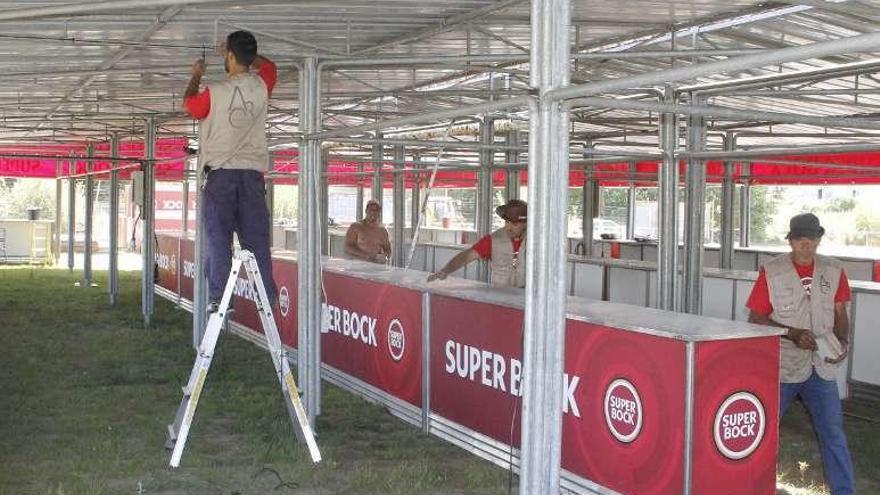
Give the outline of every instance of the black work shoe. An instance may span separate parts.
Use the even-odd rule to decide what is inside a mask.
[[[218,300],[209,300],[206,307],[206,312],[209,317],[210,317],[210,315],[219,311],[219,307],[220,301]]]

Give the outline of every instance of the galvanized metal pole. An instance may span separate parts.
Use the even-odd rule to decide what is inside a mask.
[[[329,169],[329,149],[322,149],[320,156],[319,185],[318,189],[320,214],[320,237],[321,253],[324,255],[330,255],[329,220],[329,179],[328,175]]]
[[[695,314],[701,314],[702,286],[702,258],[704,246],[704,226],[706,171],[705,162],[691,158],[687,163],[686,231],[685,238],[684,291],[684,312]],[[689,151],[701,151],[705,149],[706,135],[705,121],[701,116],[690,115],[688,121],[687,147]],[[702,104],[702,97],[692,92],[690,98],[691,102],[698,105]]]
[[[364,171],[364,163],[358,163],[357,168],[358,173],[357,178],[356,196],[355,221],[361,221],[364,217],[364,187],[363,183],[365,178]]]
[[[747,180],[741,185],[740,194],[740,234],[739,247],[746,247],[750,246],[750,234],[751,220],[750,216],[751,198],[750,182]],[[751,163],[741,163],[741,173],[746,176],[750,175],[751,167]]]
[[[118,294],[118,246],[119,196],[118,190],[119,184],[119,174],[116,169],[118,162],[113,161],[111,165],[109,195],[110,193],[109,224],[109,260],[108,287],[109,301],[111,305],[116,305]],[[110,144],[110,155],[114,157],[119,156],[119,134],[112,134]]]
[[[657,295],[656,300],[657,308],[675,312],[677,304],[678,232],[678,194],[679,173],[678,162],[674,156],[678,140],[678,130],[675,114],[663,113],[660,119],[660,141],[663,158],[658,175],[658,197],[659,201],[658,224],[658,250]],[[666,102],[674,102],[674,90],[668,86],[663,97]]]
[[[494,150],[482,149],[479,153],[479,166],[477,174],[476,217],[477,237],[481,238],[491,233],[492,229],[493,201],[493,174]],[[490,145],[494,143],[494,119],[490,116],[485,116],[480,124],[479,130],[480,134],[480,142],[485,145]],[[488,282],[489,277],[487,261],[480,259],[477,265],[477,278],[484,282]]]
[[[209,293],[206,275],[206,257],[207,253],[206,240],[206,230],[204,222],[204,199],[203,190],[204,176],[201,165],[201,155],[196,163],[196,196],[195,215],[196,227],[193,251],[193,266],[192,270],[193,284],[193,294],[192,345],[194,349],[198,349],[206,329],[207,317],[207,308]]]
[[[529,151],[529,212],[526,266],[527,270],[524,326],[522,426],[519,493],[523,495],[555,495],[559,494],[562,421],[563,371],[566,283],[566,221],[569,168],[569,114],[557,104],[544,98],[548,91],[567,86],[569,82],[569,56],[570,5],[568,0],[533,0],[531,10],[532,36],[530,62],[530,84],[538,93],[538,102],[531,101]]]
[[[519,170],[515,168],[506,168],[505,198],[506,202],[512,199],[519,199],[520,195]],[[505,153],[505,159],[507,163],[519,163],[520,159],[520,154],[518,149],[515,148],[519,146],[519,130],[512,129],[507,132],[506,140],[506,144],[511,147]]]
[[[267,174],[265,178],[266,196],[267,208],[269,213],[270,223],[269,241],[270,249],[274,244],[274,207],[275,203],[274,184],[274,180],[271,174],[274,170],[274,153],[270,150],[268,155]]]
[[[596,203],[596,183],[593,179],[593,174],[592,165],[586,165],[584,169],[584,179],[581,192],[582,194],[583,212],[581,220],[582,236],[582,241],[584,248],[584,256],[594,256],[593,241],[593,227],[596,214],[594,207]]]
[[[731,269],[733,265],[734,247],[734,203],[735,185],[733,181],[734,163],[729,160],[723,161],[724,175],[722,182],[722,206],[720,252],[720,268],[725,269]],[[736,136],[732,133],[725,133],[723,140],[724,148],[731,151],[735,149]]]
[[[321,269],[320,222],[318,217],[320,210],[318,192],[321,152],[320,140],[311,136],[320,130],[320,74],[316,58],[310,57],[304,60],[300,76],[301,127],[305,136],[302,143],[299,183],[299,200],[298,223],[299,236],[298,253],[298,374],[303,391],[305,407],[310,423],[315,427],[315,419],[320,409],[320,371]]]
[[[94,177],[90,174],[85,177],[85,191],[84,238],[83,278],[82,287],[91,287],[93,278],[92,269],[92,248],[94,217],[93,219],[94,205]],[[86,150],[87,157],[91,158],[94,154],[94,145],[88,144]],[[91,160],[86,160],[86,169],[89,174],[93,171],[94,165]]]
[[[632,240],[635,236],[636,206],[636,173],[637,171],[635,162],[630,162],[629,166],[630,174],[630,180],[627,195],[627,215],[626,238]]]
[[[411,221],[410,223],[412,234],[414,236],[419,224],[419,217],[421,213],[420,186],[420,174],[417,172],[413,172],[412,175],[411,207]],[[417,170],[422,167],[418,163],[421,157],[417,154],[413,154],[413,171]]]
[[[72,178],[68,178],[68,249],[67,256],[68,268],[72,273],[75,263],[75,234],[76,226],[75,222],[76,218],[76,179]],[[72,176],[76,174],[76,162],[72,157],[68,163],[68,175]]]
[[[394,266],[401,267],[405,266],[404,252],[405,252],[404,240],[405,214],[406,207],[405,200],[405,177],[403,173],[405,162],[405,148],[401,145],[394,146],[394,161],[393,166],[396,172],[393,177],[393,221],[392,244],[392,262]]]
[[[62,173],[62,163],[59,159],[56,163],[56,180],[55,203],[55,210],[53,247],[55,263],[57,266],[60,261],[61,237],[61,221],[62,205],[63,185],[61,181]]]
[[[155,195],[154,172],[155,145],[157,128],[155,117],[149,116],[145,120],[143,179],[142,232],[142,313],[145,325],[150,326],[154,307],[154,275],[155,257],[154,234],[154,203]]]
[[[371,191],[371,199],[377,201],[381,207],[379,217],[379,222],[381,223],[383,219],[384,208],[383,201],[383,180],[381,172],[384,155],[384,146],[378,143],[373,145],[372,165],[373,169],[373,177]],[[377,131],[376,138],[378,139],[382,139],[382,134]]]

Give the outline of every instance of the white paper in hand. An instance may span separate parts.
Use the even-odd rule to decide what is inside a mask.
[[[838,358],[843,352],[842,347],[839,341],[833,333],[829,333],[815,339],[818,347],[817,353],[819,357],[823,359],[827,358],[833,360]]]

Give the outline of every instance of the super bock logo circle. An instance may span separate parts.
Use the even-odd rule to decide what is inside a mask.
[[[716,447],[722,455],[733,460],[743,459],[753,453],[760,444],[763,438],[766,424],[764,407],[756,396],[748,392],[737,392],[728,397],[717,410],[714,423],[714,438]]]
[[[389,324],[387,330],[387,344],[389,353],[394,361],[400,361],[404,355],[405,347],[405,337],[403,327],[399,319],[394,318]]]
[[[606,391],[604,402],[604,413],[607,425],[612,435],[618,440],[624,443],[631,443],[638,437],[643,423],[643,415],[641,399],[637,390],[632,383],[625,379],[619,378],[611,382]]]
[[[288,290],[286,286],[282,286],[279,292],[279,299],[278,299],[280,311],[283,317],[287,317],[290,307],[290,299]]]

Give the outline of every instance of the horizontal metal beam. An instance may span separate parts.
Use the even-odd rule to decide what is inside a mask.
[[[93,2],[71,3],[53,6],[43,6],[30,8],[12,9],[0,11],[0,21],[15,21],[45,18],[103,14],[108,14],[123,11],[153,9],[174,6],[181,6],[207,4],[242,3],[236,0],[110,0]]]
[[[711,105],[684,105],[595,97],[586,97],[569,100],[569,105],[584,105],[592,107],[634,110],[663,113],[671,113],[696,116],[720,118],[735,120],[755,120],[785,123],[814,125],[821,127],[859,128],[880,130],[880,122],[865,118],[805,115],[753,110],[740,110]]]
[[[474,115],[512,108],[528,106],[532,97],[523,96],[504,99],[495,102],[451,108],[451,109],[433,112],[428,112],[397,119],[385,120],[370,124],[324,132],[313,136],[305,136],[309,138],[328,139],[336,137],[349,136],[384,129],[441,120],[445,120],[457,117]]]
[[[611,92],[633,87],[663,84],[693,79],[707,75],[731,72],[740,72],[747,69],[842,54],[876,50],[880,43],[880,31],[841,39],[800,46],[767,51],[757,54],[666,70],[651,72],[623,78],[570,86],[548,92],[544,97],[556,100],[562,100]]]

